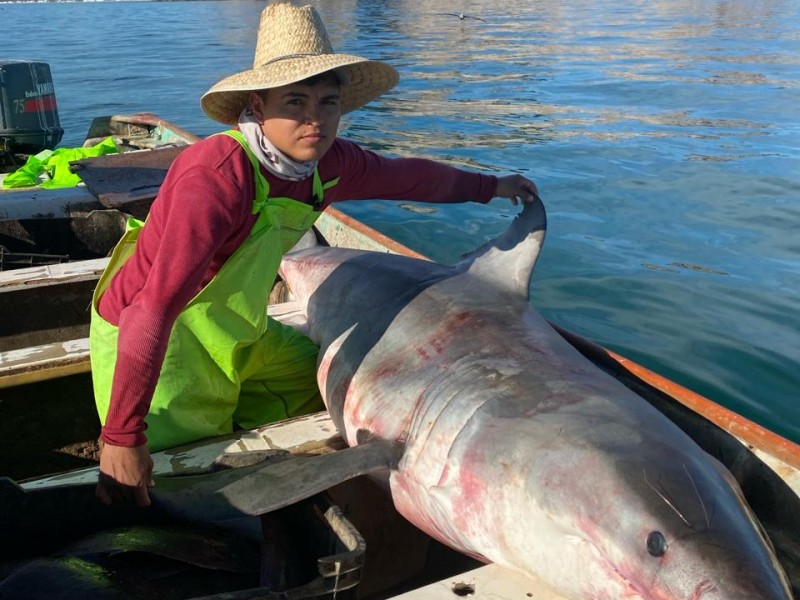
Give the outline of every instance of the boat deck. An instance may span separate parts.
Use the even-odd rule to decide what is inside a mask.
[[[358,589],[358,597],[364,600],[421,598],[435,600],[464,595],[502,600],[564,600],[542,582],[495,565],[483,565],[442,546],[409,524],[395,511],[387,494],[369,479],[359,478],[336,486],[328,492],[332,502],[341,508],[366,542],[367,554]],[[297,456],[312,456],[336,451],[346,446],[327,413],[321,412],[241,432],[153,454],[154,473],[158,475],[185,475],[207,471],[212,465],[226,462],[237,455],[289,452]],[[93,485],[97,479],[97,468],[90,468],[28,481],[21,484],[24,490],[41,490],[58,486],[82,484]]]

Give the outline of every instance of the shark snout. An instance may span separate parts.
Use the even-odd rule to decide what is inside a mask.
[[[673,541],[670,549],[671,555],[659,571],[652,585],[654,599],[691,600],[792,600],[793,596],[784,572],[769,550],[757,541],[729,536],[727,532],[709,530],[685,536],[682,540]]]

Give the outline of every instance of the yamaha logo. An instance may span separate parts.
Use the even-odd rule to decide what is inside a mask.
[[[52,82],[48,82],[44,83],[40,83],[36,84],[36,90],[32,91],[25,91],[25,98],[39,97],[54,94],[54,87]]]

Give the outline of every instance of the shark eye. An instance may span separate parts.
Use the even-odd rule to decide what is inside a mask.
[[[666,553],[668,546],[666,539],[662,533],[658,531],[653,531],[648,535],[646,543],[647,545],[647,549],[650,555],[656,557],[662,557]]]

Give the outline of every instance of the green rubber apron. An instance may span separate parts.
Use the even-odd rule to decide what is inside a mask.
[[[316,364],[318,349],[309,338],[267,316],[268,294],[275,279],[282,255],[294,246],[316,220],[325,190],[338,183],[338,178],[323,185],[316,170],[313,176],[314,206],[288,198],[269,198],[269,183],[261,173],[259,164],[239,131],[222,132],[236,139],[248,154],[256,173],[256,197],[253,203],[253,214],[259,215],[248,237],[228,259],[216,275],[183,309],[172,328],[165,357],[146,420],[149,448],[155,451],[207,437],[230,433],[234,422],[246,428],[322,409],[322,404],[316,380]],[[94,293],[90,335],[90,352],[95,399],[101,422],[105,423],[109,405],[117,352],[118,328],[104,320],[97,311],[99,300],[113,277],[132,255],[143,223],[131,218],[126,233],[116,247]]]

